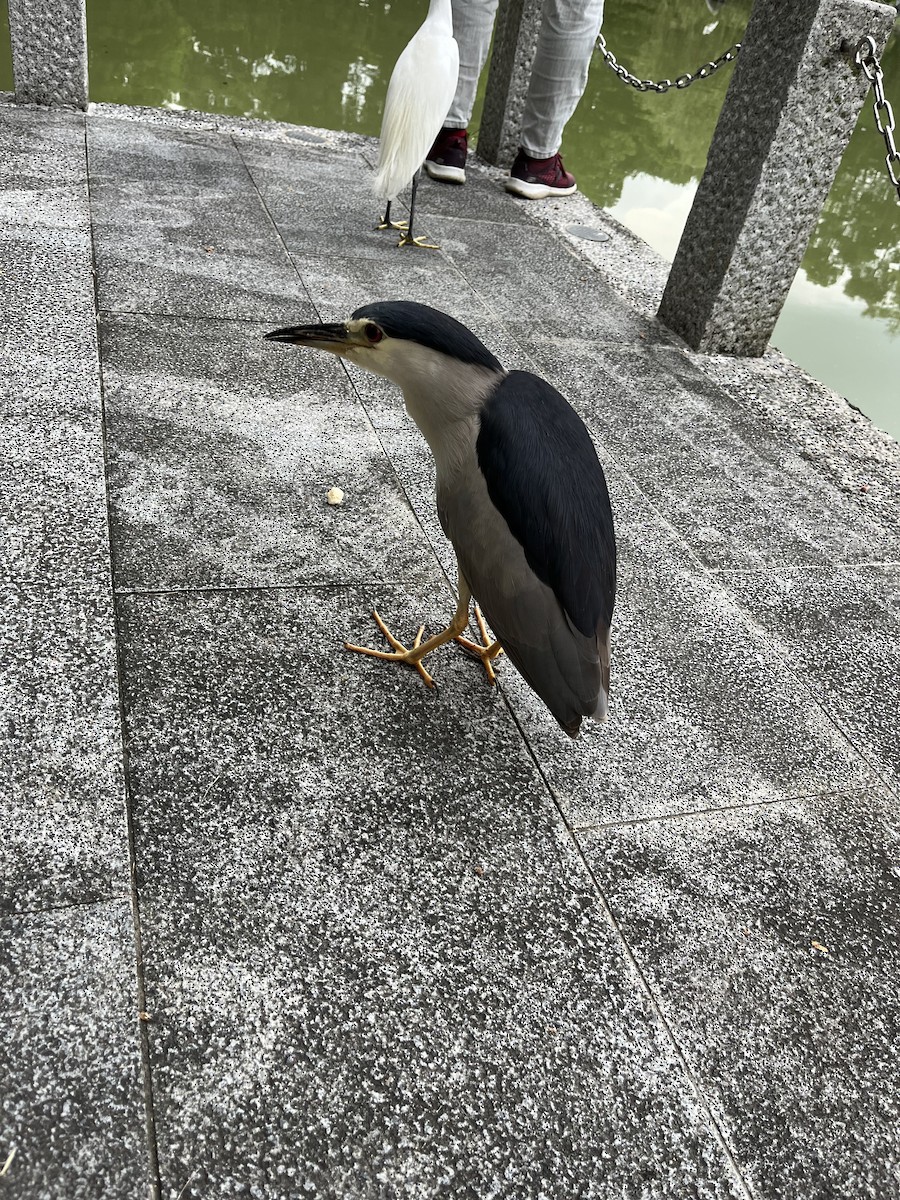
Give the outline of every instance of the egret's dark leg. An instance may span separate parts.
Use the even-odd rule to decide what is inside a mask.
[[[410,206],[410,218],[406,229],[398,244],[399,247],[414,245],[424,248],[440,249],[438,245],[427,242],[424,235],[417,238],[413,236],[413,227],[418,180],[421,172],[421,167],[413,177]]]
[[[477,602],[474,607],[475,616],[482,640],[480,645],[461,636],[455,638],[456,642],[469,652],[480,659],[488,677],[489,683],[493,686],[496,682],[496,675],[493,667],[492,660],[498,657],[503,651],[499,641],[491,641],[483,616]]]
[[[389,200],[386,205],[385,213],[375,228],[379,230],[392,229],[403,231],[407,229],[407,222],[392,222],[390,218],[391,208],[391,201]]]
[[[434,681],[420,661],[429,653],[457,637],[468,624],[468,610],[471,594],[467,584],[460,574],[459,581],[459,599],[456,611],[448,627],[440,633],[422,642],[423,626],[419,628],[412,647],[407,648],[392,635],[376,610],[373,610],[373,616],[380,630],[394,650],[390,652],[376,650],[344,642],[345,649],[392,662],[405,663],[414,666],[428,687],[434,687]]]

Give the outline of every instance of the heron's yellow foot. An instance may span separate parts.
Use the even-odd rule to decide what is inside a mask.
[[[498,641],[491,641],[482,613],[477,603],[474,607],[475,615],[482,641],[480,645],[458,635],[454,640],[470,653],[479,658],[484,666],[489,682],[493,686],[496,682],[496,676],[493,666],[493,660],[503,653],[502,647]]]
[[[421,663],[421,656],[417,657],[421,643],[425,625],[419,627],[412,647],[407,648],[392,635],[377,611],[373,609],[373,617],[380,630],[390,645],[395,649],[391,652],[380,651],[344,642],[344,649],[356,652],[384,660],[413,665],[427,686],[434,687],[434,680]]]
[[[406,230],[398,243],[398,248],[408,246],[414,246],[438,250],[440,246],[434,243],[431,243],[426,240],[426,235],[422,235],[415,237],[410,236],[408,230]]]

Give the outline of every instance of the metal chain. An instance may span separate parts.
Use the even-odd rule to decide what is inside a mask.
[[[867,79],[874,88],[875,98],[873,109],[877,131],[883,135],[888,152],[885,159],[888,175],[900,201],[900,154],[897,149],[894,137],[895,124],[892,106],[885,96],[883,85],[884,76],[876,51],[876,44],[872,36],[868,35],[858,43],[855,53],[854,60],[857,67],[861,68]]]
[[[622,81],[641,92],[653,91],[659,93],[665,93],[673,87],[683,90],[698,79],[706,79],[723,65],[735,60],[741,49],[741,43],[736,43],[716,60],[705,63],[693,74],[685,72],[674,80],[667,79],[657,82],[646,79],[640,79],[619,63],[614,55],[608,49],[602,33],[597,36],[597,47],[607,64]]]

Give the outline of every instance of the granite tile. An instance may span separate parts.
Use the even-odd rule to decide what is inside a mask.
[[[82,403],[97,378],[96,334],[90,233],[85,230],[22,225],[0,227],[0,259],[5,300],[3,321],[0,325],[0,411],[7,414],[46,411],[50,400],[55,411]],[[50,388],[59,388],[55,397]]]
[[[307,302],[292,265],[231,140],[220,136],[133,125],[112,120],[89,119],[88,130],[92,207],[100,305],[108,310],[271,320],[287,308],[300,309]]]
[[[639,986],[505,707],[464,654],[449,650],[435,664],[437,691],[427,691],[414,673],[337,650],[348,634],[366,641],[370,596],[357,588],[121,598],[128,739],[150,1023],[148,1031],[164,1195],[284,1197],[511,1197],[736,1196],[741,1194],[701,1107]],[[446,597],[381,588],[377,603],[399,633],[444,616]]]
[[[298,320],[313,320],[315,316],[276,233],[242,201],[228,207],[221,196],[202,194],[172,196],[149,185],[122,184],[115,197],[98,198],[94,207],[99,303],[107,311],[274,321],[286,310],[298,312]]]
[[[810,693],[807,679],[786,662],[783,647],[743,610],[717,576],[703,569],[614,464],[606,469],[616,524],[619,561],[618,594],[612,629],[612,677],[609,721],[604,726],[586,722],[575,744],[549,720],[543,705],[506,663],[501,666],[502,685],[548,780],[572,823],[578,826],[857,787],[869,783],[874,771]]]
[[[362,263],[372,259],[382,266],[434,258],[434,252],[410,248],[398,249],[399,233],[375,228],[384,212],[384,203],[372,191],[373,172],[362,150],[345,148],[318,150],[305,147],[250,143],[242,139],[236,143],[278,232],[294,258],[349,259]],[[407,219],[408,194],[404,194],[392,207],[392,219]],[[433,231],[417,220],[415,234],[426,234],[434,241]]]
[[[441,183],[430,179],[424,171],[417,202],[428,219],[448,217],[499,225],[530,225],[532,213],[527,207],[517,205],[510,194],[503,189],[503,177],[509,172],[499,170],[481,162],[471,151],[466,164],[466,182],[462,186]],[[494,231],[498,238],[504,238],[506,230],[498,228]]]
[[[644,822],[582,835],[588,858],[615,915],[701,1083],[754,1196],[782,1200],[836,1197],[883,1199],[900,1195],[900,1075],[896,1047],[900,1031],[900,1004],[896,985],[900,964],[900,830],[895,797],[875,789],[848,795],[830,795],[677,820]]]
[[[134,973],[134,932],[130,905],[124,901],[0,919],[0,1075],[4,1100],[0,1109],[0,1165],[9,1162],[0,1183],[0,1194],[25,1200],[94,1200],[98,1196],[137,1200],[150,1190]]]
[[[900,783],[900,566],[880,566],[815,570],[783,570],[760,573],[722,573],[721,583],[734,594],[740,607],[783,648],[796,673],[804,678],[819,702],[879,774],[896,789]]]
[[[807,463],[817,478],[845,496],[851,521],[872,539],[872,556],[900,559],[900,499],[896,485],[900,464],[900,442],[875,426],[843,398],[810,376],[779,352],[770,348],[762,358],[736,359],[724,356],[676,356],[674,368],[678,372],[689,359],[691,372],[698,369],[732,397],[735,408],[747,414],[747,419],[775,430],[780,442]]]
[[[128,891],[128,858],[113,622],[109,599],[87,588],[0,586],[0,659],[4,668],[0,684],[0,727],[2,734],[3,837],[0,841],[0,915],[120,896]]]
[[[263,341],[264,326],[176,318],[109,316],[102,325],[113,556],[117,588],[248,586],[330,580],[416,579],[427,545],[377,438],[335,358]],[[346,494],[342,507],[330,507],[324,497],[336,485]]]
[[[538,203],[512,197],[515,205],[557,232],[580,257],[592,263],[623,303],[645,318],[660,338],[671,338],[673,343],[683,346],[683,341],[662,326],[656,316],[671,265],[637,235],[607,212],[597,208],[584,194],[577,193],[561,200],[549,199]],[[582,225],[593,227],[607,235],[608,241],[585,241],[568,233],[570,225]]]
[[[633,341],[651,329],[647,321],[624,307],[592,265],[573,252],[563,240],[532,224],[504,225],[442,217],[440,230],[443,253],[462,273],[483,301],[518,333],[519,328],[543,327],[547,321],[560,320],[570,328],[574,320],[582,337]]]
[[[312,254],[295,254],[295,261],[306,291],[324,321],[344,320],[361,305],[382,300],[408,300],[429,305],[460,320],[481,337],[497,336],[499,323],[462,275],[450,265],[439,252],[407,248],[383,261],[370,258],[355,258],[344,252],[344,257],[323,257]]]
[[[516,331],[541,371],[576,407],[598,440],[602,441],[703,562],[712,567],[753,569],[771,565],[863,561],[900,554],[897,527],[867,507],[865,495],[841,492],[795,444],[787,428],[737,400],[672,351],[607,347],[572,331],[549,328]]]
[[[45,427],[50,437],[52,422],[57,421],[80,427],[99,417],[101,405],[99,367],[93,317],[88,328],[73,324],[67,328],[63,354],[56,343],[36,345],[31,336],[16,343],[0,334],[0,420],[11,422],[19,421]],[[34,326],[40,325],[39,319],[34,319]]]
[[[176,193],[184,185],[190,190],[197,188],[214,193],[220,191],[247,195],[252,194],[253,188],[230,136],[210,130],[200,131],[140,121],[125,120],[91,112],[86,119],[86,124],[92,184],[102,190],[108,186],[125,180],[163,183]]]
[[[58,414],[41,418],[0,416],[0,457],[7,468],[0,480],[0,579],[10,582],[92,583],[100,589],[109,582],[109,545],[105,491],[102,426],[99,408],[94,414]]]
[[[0,160],[3,164],[3,175],[0,181],[0,226],[33,226],[87,229],[89,225],[84,125],[82,113],[27,109],[0,104]]]

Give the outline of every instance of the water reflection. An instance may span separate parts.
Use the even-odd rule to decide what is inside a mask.
[[[266,4],[236,3],[232,0],[146,0],[140,22],[130,21],[119,0],[88,0],[91,98],[138,104],[160,104],[160,96],[177,93],[182,107],[290,121],[377,134],[389,70],[422,14],[419,0],[402,0],[398,3],[349,0],[323,7],[320,0],[267,0]]]
[[[707,80],[699,80],[683,90],[673,89],[664,94],[640,93],[622,83],[596,55],[582,102],[566,129],[564,150],[577,165],[578,180],[596,202],[610,208],[619,201],[626,180],[641,175],[676,184],[696,182],[702,173],[709,143],[733,68],[727,64]],[[712,21],[705,0],[630,0],[629,5],[607,3],[603,31],[608,47],[622,64],[641,78],[674,79],[718,56],[742,37],[751,6],[750,0],[735,0],[721,8],[717,20]]]
[[[898,212],[884,167],[884,143],[875,130],[870,99],[862,114],[773,337],[773,343],[817,377],[849,398],[880,425],[900,437],[900,270],[897,245]],[[596,62],[581,106],[567,129],[564,148],[584,190],[667,258],[673,258],[705,161],[706,153],[731,72],[729,67],[679,93],[639,95]],[[740,37],[751,7],[750,0],[737,0],[720,8],[715,25],[701,0],[633,0],[629,6],[608,5],[604,36],[615,55],[641,77],[668,78],[718,55]],[[895,34],[883,57],[886,92],[896,111],[900,113],[900,39]]]
[[[863,301],[865,315],[886,321],[894,332],[900,332],[900,273],[897,256],[897,232],[900,209],[892,203],[884,161],[885,145],[875,126],[871,104],[867,104],[861,117],[860,126],[848,147],[843,164],[830,193],[828,203],[812,239],[804,264],[809,281],[824,287],[839,284],[846,295]],[[900,38],[894,36],[882,66],[894,86],[894,105],[900,107]]]
[[[8,15],[6,0],[0,0],[0,92],[11,91],[13,86],[12,77],[12,70]]]

